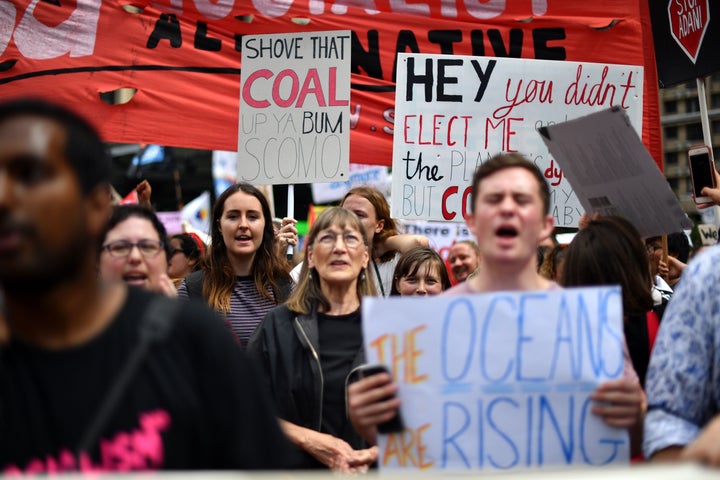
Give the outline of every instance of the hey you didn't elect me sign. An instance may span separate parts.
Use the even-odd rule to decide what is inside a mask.
[[[593,405],[590,395],[603,381],[622,377],[624,368],[621,292],[619,287],[561,289],[529,292],[501,292],[478,295],[417,298],[395,297],[384,299],[366,297],[363,301],[363,333],[368,362],[387,364],[398,386],[405,431],[378,437],[380,469],[497,470],[568,466],[592,466],[629,462],[629,444],[627,430],[610,427],[590,411]]]
[[[470,183],[476,167],[493,155],[502,152],[519,152],[535,163],[544,174],[551,188],[550,212],[559,227],[576,227],[583,210],[569,183],[543,143],[536,129],[589,114],[616,105],[624,108],[638,134],[642,131],[643,68],[638,66],[522,59],[441,55],[399,54],[398,64],[393,153],[392,216],[403,219],[434,220],[461,222],[469,210]]]

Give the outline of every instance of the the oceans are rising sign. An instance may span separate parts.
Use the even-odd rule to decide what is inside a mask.
[[[237,180],[263,184],[282,184],[341,181],[347,181],[349,158],[350,50],[350,31],[345,31],[288,34],[250,35],[243,37]]]
[[[518,152],[527,156],[544,172],[552,192],[551,212],[557,226],[575,227],[582,213],[582,208],[557,163],[551,158],[536,129],[578,117],[616,104],[626,109],[633,126],[639,134],[642,130],[643,67],[634,66],[505,58],[436,55],[400,54],[398,61],[393,153],[392,216],[406,219],[439,220],[460,222],[468,211],[471,178],[477,165],[498,152]]]
[[[629,445],[626,430],[608,427],[590,411],[593,403],[589,396],[601,382],[623,376],[623,336],[620,287],[607,287],[516,293],[500,293],[455,297],[363,299],[363,330],[368,361],[388,364],[400,388],[401,408],[406,430],[400,434],[380,435],[379,442],[381,468],[489,470],[566,465],[601,465],[628,461]]]

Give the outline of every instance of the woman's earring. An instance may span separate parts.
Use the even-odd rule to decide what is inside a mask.
[[[366,277],[365,271],[367,270],[364,268],[363,268],[359,276],[359,280],[361,281],[365,281]]]

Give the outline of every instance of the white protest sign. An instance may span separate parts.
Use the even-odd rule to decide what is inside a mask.
[[[350,31],[333,31],[283,34],[249,35],[243,36],[237,174],[238,180],[259,184],[282,184],[341,181],[347,180],[349,158],[350,82]]]
[[[399,222],[398,226],[401,233],[422,235],[428,238],[430,246],[446,261],[448,257],[450,248],[458,241],[469,240],[476,241],[474,235],[470,232],[465,224],[444,222],[434,222],[412,221],[407,220]]]
[[[343,182],[317,183],[313,183],[311,187],[314,203],[319,204],[340,201],[351,188],[362,185],[371,186],[382,192],[389,193],[390,181],[390,176],[388,172],[388,167],[384,166],[366,165],[350,163],[349,168],[348,180]]]
[[[551,158],[536,129],[581,116],[616,104],[626,109],[635,130],[642,132],[643,67],[634,66],[505,58],[410,54],[398,54],[394,131],[392,209],[393,218],[439,220],[461,222],[469,209],[470,185],[475,168],[494,154],[502,152],[518,152],[525,155],[541,169],[551,187],[551,211],[557,227],[576,227],[583,211],[561,169]]]
[[[718,229],[715,225],[707,224],[698,224],[698,230],[701,240],[702,246],[710,246],[714,245],[718,243]]]
[[[491,294],[460,296],[364,298],[362,310],[364,340],[368,362],[387,364],[398,384],[405,430],[401,433],[379,436],[380,469],[500,470],[516,468],[597,465],[628,462],[629,442],[626,430],[610,427],[591,412],[593,403],[589,396],[602,381],[622,377],[624,364],[621,292],[619,287],[605,287],[528,292],[500,292]]]

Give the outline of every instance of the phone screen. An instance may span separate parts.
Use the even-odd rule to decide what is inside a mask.
[[[690,156],[690,160],[692,175],[693,188],[695,196],[698,197],[702,196],[701,192],[703,188],[707,186],[712,187],[712,177],[713,173],[711,169],[711,164],[709,154],[705,152],[695,155]]]

